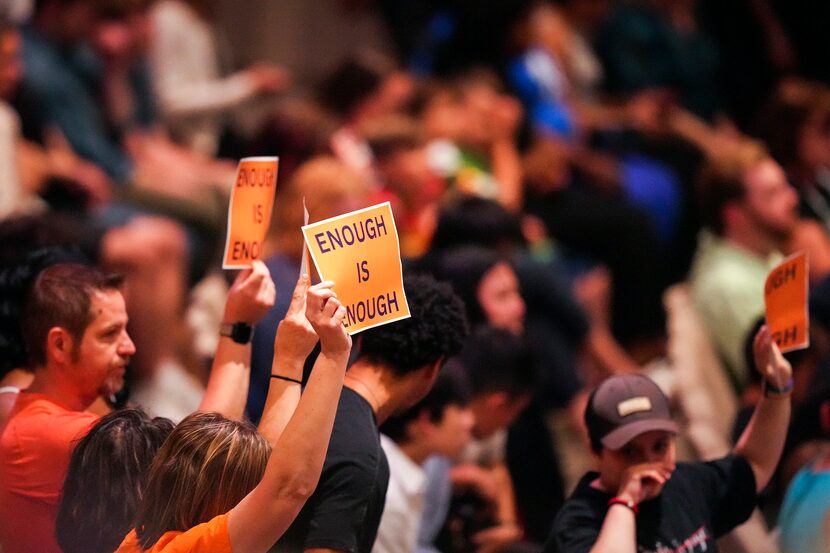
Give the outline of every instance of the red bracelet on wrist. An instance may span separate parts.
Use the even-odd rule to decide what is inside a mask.
[[[630,509],[636,516],[639,512],[638,505],[634,502],[620,497],[614,497],[608,501],[608,507],[617,504],[624,506]]]

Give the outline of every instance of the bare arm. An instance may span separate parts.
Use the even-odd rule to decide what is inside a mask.
[[[499,101],[498,105],[493,115],[494,136],[490,148],[492,173],[499,185],[498,202],[505,208],[512,212],[517,212],[521,207],[523,199],[523,171],[521,157],[515,142],[515,134],[521,115],[521,107],[515,99],[504,95]]]
[[[302,377],[304,363],[317,341],[317,336],[305,316],[306,306],[306,296],[309,286],[309,276],[302,275],[294,290],[293,296],[285,317],[279,324],[274,345],[274,352],[269,389],[258,431],[275,447],[301,399],[301,387],[298,383],[272,376],[277,376],[300,381]]]
[[[219,340],[205,394],[197,410],[217,412],[231,419],[240,420],[243,416],[249,383],[251,348],[251,344],[239,344],[227,337],[222,336]],[[223,322],[232,323],[243,322],[253,325],[273,306],[276,294],[275,288],[266,265],[260,261],[255,261],[252,267],[239,273],[230,290],[226,302]]]
[[[522,535],[522,531],[518,524],[512,480],[506,466],[502,462],[487,470],[491,477],[495,486],[495,498],[498,521],[497,525],[479,532],[472,537],[473,541],[479,548],[479,553],[489,553],[499,551],[506,546],[519,540]]]
[[[351,346],[351,340],[342,323],[345,310],[331,289],[332,282],[325,282],[308,289],[306,316],[321,340],[321,351],[298,406],[273,450],[263,478],[259,485],[230,511],[228,524],[231,543],[234,553],[257,553],[267,551],[285,532],[317,485],[325,458]]]
[[[790,393],[763,397],[756,407],[753,416],[734,449],[735,453],[744,457],[752,468],[755,478],[757,491],[761,491],[768,483],[776,468],[782,453],[790,419],[791,408]],[[756,368],[769,383],[778,388],[782,388],[791,380],[792,368],[771,338],[768,328],[764,326],[758,332],[754,341],[754,352]]]
[[[614,504],[609,507],[596,541],[589,553],[636,553],[637,549],[636,534],[636,517],[634,511],[625,505]],[[629,467],[624,475],[616,497],[637,505],[660,494],[666,482],[671,476],[673,468],[659,463],[646,463]]]

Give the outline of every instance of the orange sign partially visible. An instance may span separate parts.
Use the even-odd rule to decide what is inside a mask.
[[[806,253],[802,252],[789,257],[771,271],[766,280],[764,291],[767,324],[773,339],[783,353],[809,347],[808,282],[808,261]]]
[[[387,201],[381,204],[308,225],[302,227],[306,243],[318,272],[323,280],[333,281],[338,298],[346,308],[344,323],[350,335],[363,330],[409,317],[410,313],[403,286],[399,241],[390,205]]]
[[[252,157],[240,160],[231,194],[228,215],[227,234],[223,262],[223,269],[239,269],[249,267],[253,261],[259,259],[262,253],[262,245],[267,233],[270,222],[276,188],[278,165],[278,157]]]

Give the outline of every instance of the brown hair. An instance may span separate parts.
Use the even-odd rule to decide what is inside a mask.
[[[363,130],[364,138],[368,143],[376,160],[381,163],[398,153],[416,149],[424,144],[421,128],[415,119],[401,115],[395,114],[380,118],[368,125]]]
[[[758,122],[758,134],[768,146],[773,157],[787,170],[791,170],[799,164],[799,150],[802,131],[807,124],[814,121],[826,126],[830,123],[830,90],[823,86],[812,82],[795,79],[790,79],[780,85],[760,115]]]
[[[261,480],[272,448],[250,423],[230,420],[216,413],[194,413],[184,419],[169,436],[153,461],[143,499],[139,507],[135,525],[142,549],[149,549],[168,531],[185,531],[228,511],[243,499]]]
[[[87,327],[93,319],[91,308],[91,299],[94,293],[100,291],[118,290],[123,282],[122,276],[105,273],[94,267],[78,264],[57,264],[42,271],[35,280],[24,303],[21,319],[21,327],[29,363],[32,368],[46,364],[46,343],[49,330],[54,327],[60,327],[66,330],[76,342],[80,341]]]
[[[75,447],[70,460],[55,526],[57,541],[64,553],[110,553],[116,549],[132,526],[145,486],[153,458],[175,426],[171,421],[163,418],[151,418],[142,411],[135,409],[123,409],[103,417]]]
[[[744,181],[747,172],[761,161],[769,158],[769,154],[763,145],[759,142],[751,140],[741,140],[738,144],[711,158],[701,171],[698,186],[698,193],[702,223],[717,234],[722,235],[724,231],[723,208],[730,203],[742,201],[746,192]]]

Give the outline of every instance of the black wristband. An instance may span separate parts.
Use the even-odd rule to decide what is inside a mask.
[[[272,374],[271,373],[270,378],[273,378],[287,381],[295,383],[302,385],[302,381],[300,380],[280,375]]]

